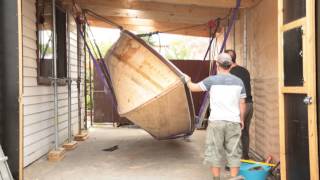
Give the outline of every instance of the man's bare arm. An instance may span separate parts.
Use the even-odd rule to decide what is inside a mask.
[[[240,100],[240,116],[241,126],[242,130],[244,128],[244,124],[246,109],[246,105],[245,100],[246,99],[242,98]]]
[[[190,81],[187,83],[189,88],[192,92],[202,92],[203,90],[200,86],[199,84],[193,83]]]
[[[192,82],[190,77],[188,75],[184,74],[187,84],[189,88],[192,92],[200,92],[205,91],[199,86],[201,85]]]

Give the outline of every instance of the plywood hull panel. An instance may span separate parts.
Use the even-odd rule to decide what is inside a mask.
[[[131,33],[127,31],[123,31],[118,41],[113,46],[105,57],[105,62],[107,65],[116,99],[119,115],[127,118],[144,129],[157,139],[168,139],[187,134],[192,134],[194,127],[194,112],[191,94],[186,84],[183,74],[170,62],[162,57],[142,40]]]
[[[173,89],[159,97],[152,100],[135,110],[124,115],[130,119],[134,119],[136,124],[144,128],[145,130],[158,139],[164,139],[174,137],[178,135],[190,132],[190,129],[192,129],[191,119],[188,105],[185,101],[186,97],[184,85],[181,83]]]

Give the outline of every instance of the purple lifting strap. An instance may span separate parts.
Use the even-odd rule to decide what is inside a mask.
[[[106,89],[108,88],[112,88],[112,85],[107,82],[106,78],[110,77],[109,74],[107,67],[103,60],[99,61],[95,58],[88,44],[85,40],[83,31],[80,28],[80,33],[84,41],[84,43],[87,49],[96,69],[100,80],[103,82],[104,86],[104,91],[107,96],[107,92]],[[113,99],[112,103],[113,107],[114,108],[116,109],[117,104],[115,96],[112,90],[112,95]],[[101,64],[103,68],[105,68],[106,73],[108,77],[105,77],[104,73],[102,71],[101,66]]]
[[[88,45],[86,41],[84,41],[85,45],[88,50],[90,56],[93,61],[93,62],[98,73],[99,78],[100,78],[104,85],[104,86],[108,86],[108,84],[104,77],[104,76],[100,67],[97,61]],[[84,39],[84,35],[82,31],[80,29],[80,33],[83,39]]]
[[[237,3],[235,8],[233,10],[232,19],[231,23],[228,27],[226,34],[224,36],[224,40],[220,50],[220,53],[222,53],[226,45],[226,43],[232,28],[233,27],[236,20],[236,16],[238,13],[240,7],[241,1],[242,0],[237,0],[237,2],[235,3]]]

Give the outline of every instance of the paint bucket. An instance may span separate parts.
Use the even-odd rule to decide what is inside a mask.
[[[267,176],[269,175],[269,171],[271,168],[270,166],[257,163],[248,163],[242,162],[240,166],[240,168],[239,175],[243,176],[245,179],[246,180],[266,180]]]

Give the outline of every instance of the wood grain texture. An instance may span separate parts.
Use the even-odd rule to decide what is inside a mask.
[[[140,39],[127,31],[123,31],[119,40],[113,46],[106,56],[105,61],[108,67],[111,77],[113,87],[117,101],[118,109],[120,116],[126,117],[130,120],[144,129],[157,139],[164,139],[183,134],[193,132],[193,123],[194,114],[190,92],[186,87],[182,79],[182,73],[170,62],[164,59],[145,43]]]
[[[313,101],[316,101],[317,97],[316,80],[316,31],[316,23],[315,12],[316,0],[310,0],[306,2],[306,15],[307,19],[306,24],[306,40],[305,38],[306,44],[305,51],[308,51],[304,55],[307,57],[303,58],[307,60],[306,65],[307,80],[308,96],[312,97]],[[319,180],[319,164],[318,137],[318,133],[317,120],[317,103],[311,103],[308,107],[308,120],[309,128],[308,126],[309,138],[309,143],[310,165],[310,180]]]

